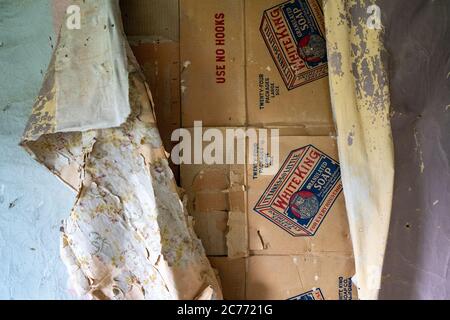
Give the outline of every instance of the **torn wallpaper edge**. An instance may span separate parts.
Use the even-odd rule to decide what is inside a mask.
[[[382,28],[369,28],[367,21],[368,17],[367,10],[374,1],[362,0],[324,0],[324,9],[328,56],[330,69],[329,79],[333,112],[337,128],[339,153],[346,204],[355,258],[356,270],[354,281],[358,288],[359,299],[377,299],[380,287],[381,275],[389,226],[393,191],[394,165],[393,146],[389,115],[390,102],[387,73],[383,64]]]
[[[63,30],[49,66],[43,85],[20,144],[38,161],[75,190],[77,197],[71,213],[61,228],[61,257],[68,270],[70,287],[78,297],[94,299],[222,299],[222,294],[218,278],[206,257],[202,244],[193,231],[192,222],[182,201],[166,156],[155,121],[152,97],[141,71],[126,41],[122,29],[118,0],[100,2],[88,0],[75,2],[93,19],[103,16],[114,29],[114,37],[109,29],[97,37],[110,37],[110,40],[99,39],[101,43],[115,43],[100,52],[99,60],[89,58],[92,51],[86,48],[94,44],[83,37],[90,31],[74,32],[70,36]],[[54,76],[58,72],[65,73],[65,68],[58,70],[58,56],[70,37],[78,37],[67,49],[66,53],[84,63],[88,69],[107,55],[118,55],[113,61],[126,61],[126,68],[116,68],[117,79],[127,79],[126,86],[106,86],[102,94],[120,105],[120,110],[100,110],[126,116],[126,121],[111,122],[107,119],[92,117],[90,124],[85,126],[84,118],[79,118],[78,129],[58,125],[63,109],[59,110],[61,101],[68,99],[66,107],[75,108],[86,102],[92,108],[97,108],[97,86],[84,86],[79,90],[87,90],[85,95],[70,94],[61,99],[61,82]],[[82,75],[73,74],[73,90],[77,90]],[[84,25],[86,29],[97,27],[95,23]],[[126,50],[110,51],[112,47],[118,48],[122,46]],[[105,81],[110,84],[111,79],[101,78],[94,81]],[[118,94],[123,95],[117,99],[113,97]],[[77,71],[84,72],[84,66]],[[112,126],[104,128],[108,122]]]

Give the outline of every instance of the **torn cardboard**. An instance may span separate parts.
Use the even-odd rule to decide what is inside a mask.
[[[188,197],[188,208],[195,220],[194,228],[200,237],[208,255],[213,256],[223,256],[242,257],[248,255],[246,204],[245,179],[245,165],[215,164],[211,165],[199,164],[181,164],[181,185]],[[224,144],[222,154],[226,154],[226,144]],[[225,137],[225,129],[220,129]],[[193,136],[193,129],[189,129]],[[232,140],[236,145],[238,141]],[[204,147],[209,143],[203,143]]]
[[[254,146],[246,139],[247,158],[245,166],[229,165],[181,165],[181,182],[188,195],[188,206],[192,211],[195,218],[195,229],[204,244],[207,254],[221,277],[226,298],[253,299],[289,299],[304,294],[304,299],[315,286],[305,285],[303,278],[311,280],[316,278],[303,270],[318,268],[321,288],[323,297],[330,299],[351,299],[357,296],[356,292],[339,294],[339,284],[346,287],[345,291],[352,291],[351,278],[354,272],[352,248],[344,201],[335,139],[328,136],[298,136],[282,135],[279,139],[279,168],[271,175],[260,175],[261,170],[274,155],[270,145],[264,150],[261,145]],[[267,274],[260,270],[264,264],[279,265],[273,261],[283,261],[279,267],[284,269],[285,261],[291,263],[294,256],[309,262],[302,267],[292,265],[292,272],[282,273],[285,278],[266,283],[267,290],[260,290],[259,282],[267,282]],[[230,172],[239,177],[237,211],[232,206]],[[283,132],[290,134],[303,130],[292,128]],[[329,268],[328,261],[345,261],[332,263],[333,267]],[[240,244],[240,250],[236,252],[235,244]],[[233,227],[240,232],[231,233]],[[225,229],[228,220],[229,229]],[[284,287],[287,282],[290,286]]]
[[[334,139],[326,136],[319,137],[281,136],[279,153],[280,168],[274,175],[263,175],[259,174],[263,160],[258,157],[245,166],[234,165],[181,165],[181,183],[189,197],[188,207],[196,218],[197,233],[207,232],[201,229],[207,225],[208,240],[202,238],[208,255],[225,255],[235,257],[223,246],[228,233],[228,242],[237,236],[236,242],[243,243],[242,235],[248,234],[248,248],[241,251],[256,254],[297,254],[305,252],[338,252],[351,254],[352,250],[340,177],[340,169],[337,160],[337,147]],[[314,214],[321,215],[310,219],[297,219],[301,222],[288,222],[296,219],[295,215],[288,216],[285,212],[290,206],[290,198],[302,186],[299,180],[309,178],[308,184],[323,183],[319,187],[327,188],[320,199],[323,203]],[[306,151],[306,156],[312,153],[318,157],[305,174],[302,170],[303,162],[289,163],[292,158],[299,159]],[[229,234],[230,230],[224,231],[224,220],[228,217],[230,226],[244,226],[248,229],[233,236]],[[209,250],[212,246],[217,245],[217,239],[221,239],[220,250]],[[283,184],[284,183],[290,186],[269,190],[270,186]],[[260,148],[260,152],[268,157],[272,156],[269,150],[264,150]],[[248,145],[248,154],[253,155],[253,146]],[[242,218],[242,212],[246,212],[248,222]],[[277,216],[265,213],[277,211]],[[305,176],[295,176],[296,171]],[[287,170],[283,162],[291,166]],[[321,193],[315,189],[309,192]],[[203,222],[204,218],[210,222]],[[300,183],[294,184],[293,180]]]

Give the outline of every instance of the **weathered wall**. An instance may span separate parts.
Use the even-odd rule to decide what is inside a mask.
[[[47,171],[31,159],[18,145],[23,130],[30,113],[33,101],[38,92],[51,55],[51,46],[55,44],[55,38],[52,22],[50,0],[0,0],[0,262],[0,299],[65,299],[70,297],[66,289],[66,271],[59,257],[59,229],[61,220],[68,215],[74,200],[74,194]]]
[[[395,149],[395,173],[394,194],[390,228],[384,266],[381,299],[450,299],[450,138],[450,2],[446,0],[407,0],[402,1],[380,0],[379,3],[385,28],[385,42],[389,64],[389,76],[392,112],[391,122]]]

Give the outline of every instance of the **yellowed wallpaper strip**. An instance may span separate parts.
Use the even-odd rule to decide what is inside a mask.
[[[329,0],[324,2],[325,21],[330,73],[329,77],[333,112],[337,126],[339,154],[341,165],[343,185],[355,257],[356,273],[354,280],[357,285],[359,299],[377,299],[390,219],[394,176],[393,145],[389,117],[390,102],[386,71],[383,65],[382,27],[373,21],[370,13],[377,10],[372,1],[364,0]]]

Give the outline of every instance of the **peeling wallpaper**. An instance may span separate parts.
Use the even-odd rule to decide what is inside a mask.
[[[67,274],[59,256],[59,231],[61,220],[68,215],[75,199],[74,193],[57,180],[54,176],[36,162],[18,146],[19,141],[29,115],[35,98],[40,88],[55,40],[51,15],[50,0],[0,0],[0,262],[0,299],[68,299],[73,298],[67,290]]]
[[[67,217],[75,200],[74,193],[30,157],[18,144],[44,76],[55,40],[52,22],[50,0],[0,0],[0,299],[70,299],[74,297],[66,290],[68,276],[59,255],[59,230],[62,220]],[[415,93],[424,88],[439,97],[427,103],[416,98],[416,94],[404,95],[393,95],[394,109],[393,121],[394,139],[408,142],[401,145],[397,152],[396,174],[404,177],[411,187],[401,189],[398,184],[394,191],[400,201],[394,203],[390,232],[383,275],[381,298],[448,298],[450,273],[450,222],[448,212],[448,198],[437,197],[434,190],[442,190],[439,194],[448,194],[449,142],[441,128],[449,128],[448,86],[450,75],[448,65],[448,55],[440,60],[447,62],[445,66],[434,63],[435,70],[426,74],[417,66],[417,54],[430,56],[440,52],[445,54],[445,50],[431,44],[440,44],[444,48],[444,34],[431,32],[425,27],[427,41],[417,42],[418,49],[413,50],[399,42],[398,48],[403,50],[395,64],[397,70],[390,82],[401,86],[401,78],[408,74],[410,79],[421,79],[410,90]],[[394,8],[404,15],[403,19],[394,19],[390,29],[397,30],[406,20],[413,36],[420,26],[410,17],[429,19],[448,26],[448,9],[437,7],[446,1],[417,1],[406,10],[392,1],[382,0],[382,8]],[[348,134],[349,145],[354,143],[354,134]],[[420,174],[423,178],[419,184],[413,179]],[[330,57],[331,63],[339,61],[339,56]],[[390,40],[395,43],[397,33],[392,33]],[[428,195],[426,201],[418,196],[423,193]],[[413,127],[410,123],[417,123],[415,130],[405,130]],[[427,66],[428,60],[422,59],[422,66]],[[430,90],[431,86],[436,86],[440,90]],[[443,170],[428,170],[434,166]],[[414,148],[418,144],[426,148]],[[439,96],[440,91],[448,96]],[[406,155],[403,160],[398,154]],[[447,174],[440,174],[447,168]]]

